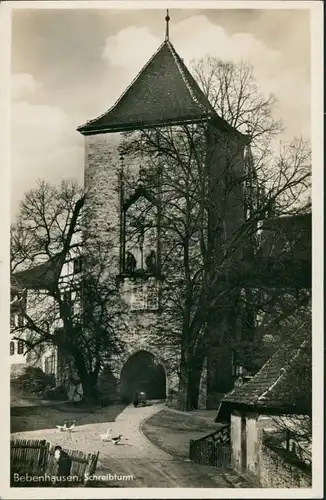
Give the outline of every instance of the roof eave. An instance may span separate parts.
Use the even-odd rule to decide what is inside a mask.
[[[93,127],[86,124],[79,127],[76,130],[85,136],[90,135],[94,135],[108,133],[113,133],[133,131],[157,128],[166,126],[189,125],[189,124],[204,123],[211,119],[210,114],[208,113],[198,116],[193,116],[181,118],[170,120],[158,120],[154,122],[136,122],[132,124],[128,123],[123,123],[115,125],[109,126],[105,126]]]
[[[245,144],[243,145],[249,145],[251,141],[251,140],[250,136],[239,131],[228,123],[227,121],[223,119],[216,113],[216,114],[212,116],[211,122],[216,125],[219,130],[224,129],[224,131],[237,137]]]
[[[226,421],[227,415],[231,415],[232,411],[239,411],[249,413],[256,413],[260,414],[273,416],[286,415],[309,415],[310,413],[309,408],[296,406],[278,405],[271,406],[265,405],[259,405],[251,403],[245,403],[234,401],[222,401],[220,408],[214,420],[217,423]]]

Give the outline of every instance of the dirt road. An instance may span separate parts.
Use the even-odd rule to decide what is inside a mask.
[[[100,452],[98,466],[96,472],[96,478],[113,487],[158,487],[225,488],[230,487],[214,467],[199,466],[187,461],[175,458],[156,447],[141,433],[141,426],[142,422],[162,409],[165,406],[161,403],[141,408],[135,408],[131,405],[127,407],[119,414],[114,422],[89,424],[80,426],[77,425],[77,430],[70,437],[65,433],[60,432],[56,429],[46,429],[12,434],[12,438],[35,439],[45,439],[54,444],[60,444],[69,449],[76,449],[86,452]],[[111,442],[102,442],[100,436],[106,432],[110,427],[113,435],[123,434],[119,444],[115,445]]]

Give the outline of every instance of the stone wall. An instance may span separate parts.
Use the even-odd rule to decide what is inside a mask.
[[[290,453],[283,450],[272,449],[262,442],[262,431],[257,422],[258,415],[248,413],[241,415],[241,412],[233,411],[231,415],[231,442],[232,450],[231,461],[232,467],[240,472],[244,472],[244,468],[258,479],[260,484],[264,488],[304,488],[311,487],[311,476],[308,472],[308,468],[299,466],[297,461],[294,460]],[[245,445],[246,457],[244,458],[242,451],[242,422],[241,424],[242,417],[245,417],[246,440]]]
[[[260,451],[260,483],[262,487],[267,488],[307,488],[311,487],[311,475],[305,470],[290,461],[290,457],[281,456],[277,451],[271,449],[265,445],[262,445]]]

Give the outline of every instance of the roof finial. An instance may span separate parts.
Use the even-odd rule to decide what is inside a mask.
[[[169,39],[169,23],[170,19],[169,15],[169,11],[167,8],[167,14],[165,18],[166,24],[166,28],[165,41],[168,41]]]

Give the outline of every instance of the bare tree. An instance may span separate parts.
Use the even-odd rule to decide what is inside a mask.
[[[259,244],[259,221],[272,214],[276,216],[302,210],[301,193],[309,187],[310,171],[310,155],[308,145],[302,141],[294,141],[279,157],[271,152],[271,141],[281,128],[281,124],[272,119],[273,96],[264,99],[254,81],[252,68],[247,65],[224,64],[214,60],[199,61],[195,68],[194,74],[220,115],[231,123],[235,129],[242,130],[244,126],[249,127],[256,154],[248,150],[246,169],[239,168],[245,144],[236,132],[223,134],[203,124],[154,129],[126,135],[121,153],[132,162],[132,158],[141,156],[143,169],[148,173],[144,176],[143,185],[160,200],[161,276],[161,301],[163,314],[158,321],[158,342],[170,343],[179,349],[178,372],[180,380],[180,408],[186,410],[197,405],[200,376],[204,360],[214,344],[229,346],[239,333],[240,304],[243,290],[248,288],[245,282],[239,282],[239,267],[252,269]]]
[[[199,60],[193,60],[191,69],[196,80],[218,114],[234,128],[245,133],[250,129],[254,143],[269,144],[272,138],[278,135],[283,127],[282,122],[273,120],[272,112],[277,100],[273,93],[267,97],[262,94],[255,77],[253,65],[245,61],[238,63],[229,61],[225,62],[213,57],[207,57]]]
[[[56,348],[59,360],[59,372],[63,373],[70,366],[75,377],[82,385],[84,398],[90,400],[96,399],[98,376],[104,365],[108,366],[123,347],[115,327],[117,320],[123,321],[124,309],[121,303],[115,280],[107,271],[108,256],[112,250],[108,245],[103,245],[96,235],[85,231],[85,220],[87,213],[85,202],[87,196],[79,186],[72,182],[62,182],[60,186],[53,186],[41,181],[36,188],[27,192],[22,202],[19,218],[12,228],[11,239],[12,276],[16,284],[20,285],[22,293],[27,287],[27,300],[20,302],[18,312],[24,320],[15,326],[12,331],[16,338],[24,341],[27,352],[42,353],[48,347]],[[89,241],[92,242],[90,251]]]
[[[289,363],[286,369],[291,373],[289,385],[283,389],[289,396],[289,403],[295,403],[292,407],[297,408],[297,412],[273,417],[273,421],[278,431],[276,440],[300,460],[307,465],[311,465],[312,459],[312,352],[311,317],[311,307],[308,307],[305,319],[302,320],[301,327],[305,328],[306,334],[306,339],[298,348],[293,358]]]

